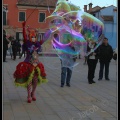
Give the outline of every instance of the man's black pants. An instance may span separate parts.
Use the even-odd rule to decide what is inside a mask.
[[[105,65],[105,79],[106,79],[110,78],[108,77],[109,73],[109,66],[110,62],[100,62],[100,68],[99,75],[99,79],[102,79],[103,77],[103,73],[104,67]]]

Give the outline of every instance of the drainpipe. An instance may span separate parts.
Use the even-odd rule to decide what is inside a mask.
[[[112,28],[113,28],[112,31],[112,36],[113,38],[114,26],[114,10],[113,13],[113,17]]]
[[[103,33],[105,36],[106,31],[105,22],[104,23],[104,29]]]

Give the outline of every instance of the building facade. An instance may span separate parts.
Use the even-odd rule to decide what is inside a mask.
[[[104,33],[107,38],[108,38],[109,42],[109,43],[112,47],[114,50],[117,46],[117,7],[113,6],[113,5],[106,7],[102,7],[102,8],[98,6],[97,6],[93,8],[92,7],[92,3],[89,4],[89,8],[87,11],[87,5],[84,5],[84,11],[89,13],[91,14],[103,22],[104,26]]]
[[[45,32],[49,27],[49,23],[46,21],[45,20],[46,17],[50,15],[54,11],[57,0],[3,0],[3,8],[6,10],[3,10],[3,27],[6,31],[8,35],[9,34],[16,37],[16,39],[22,40],[23,39],[22,32],[22,22],[27,20],[26,25],[29,25],[30,28],[34,28],[38,29],[41,38],[42,40],[43,35]]]

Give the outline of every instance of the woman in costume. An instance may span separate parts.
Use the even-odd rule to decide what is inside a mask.
[[[31,103],[32,99],[34,101],[36,101],[36,95],[35,97],[36,88],[38,84],[45,83],[47,82],[46,75],[44,68],[44,66],[40,61],[39,63],[38,54],[38,50],[41,46],[42,45],[42,41],[37,41],[37,35],[35,30],[27,28],[28,34],[27,36],[25,28],[26,22],[24,22],[23,25],[23,32],[24,42],[25,50],[27,54],[25,59],[24,61],[19,63],[16,67],[16,71],[14,72],[15,84],[17,86],[21,86],[27,88],[28,95],[27,100],[28,103]]]

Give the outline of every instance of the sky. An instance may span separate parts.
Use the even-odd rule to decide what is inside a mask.
[[[80,6],[80,9],[83,10],[85,4],[86,5],[87,5],[92,2],[93,6],[94,7],[98,5],[98,6],[102,7],[106,6],[105,7],[112,5],[117,6],[117,0],[67,0],[70,2],[78,6]],[[89,7],[88,6],[88,8],[89,8]]]

